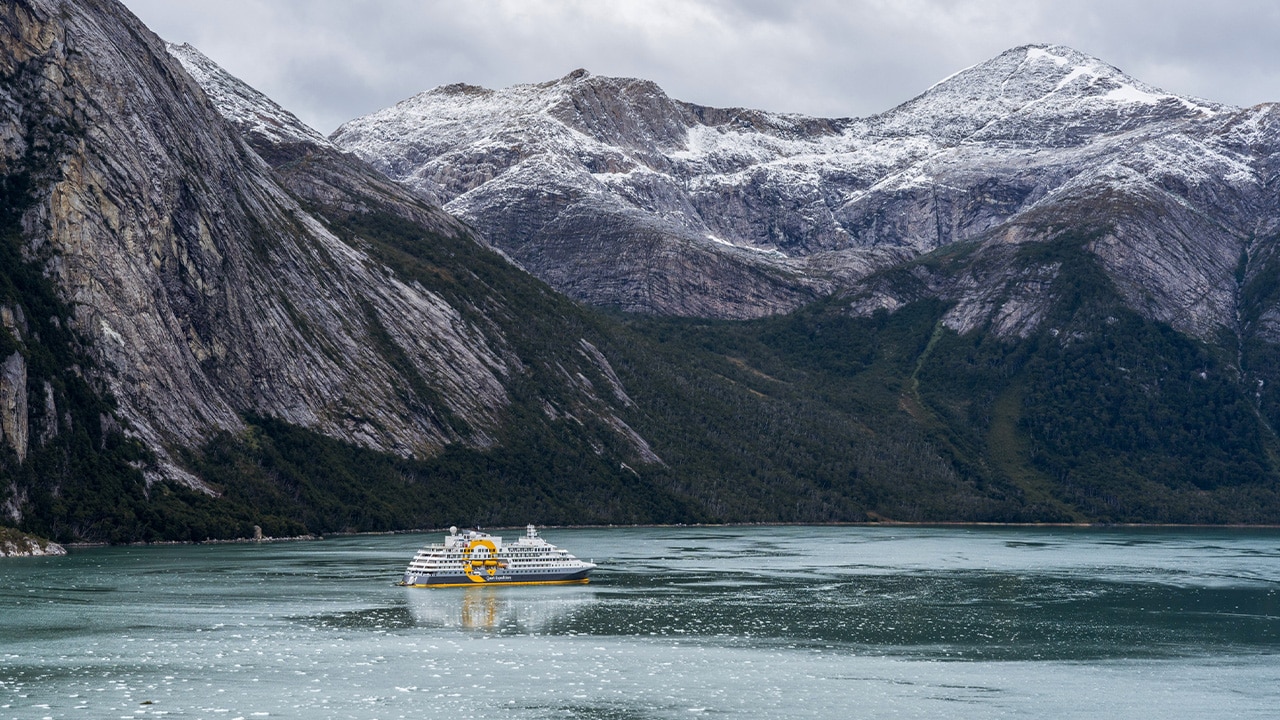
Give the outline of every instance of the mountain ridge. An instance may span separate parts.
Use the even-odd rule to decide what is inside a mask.
[[[877,271],[953,242],[1012,231],[1021,218],[1056,214],[1070,199],[1113,191],[1142,194],[1153,185],[1172,196],[1161,201],[1204,215],[1204,198],[1182,196],[1198,192],[1206,175],[1226,178],[1231,193],[1252,195],[1220,204],[1227,210],[1257,201],[1262,189],[1251,157],[1217,137],[1216,131],[1249,111],[1161,92],[1090,56],[1059,46],[1029,44],[946,78],[914,99],[871,118],[822,119],[738,109],[720,110],[669,99],[653,82],[576,72],[554,81],[499,90],[437,88],[340,127],[330,138],[398,180],[431,194],[449,210],[481,228],[490,241],[557,289],[588,302],[662,314],[746,318],[785,310],[850,287]],[[1223,325],[1227,303],[1221,297],[1182,327],[1202,337]],[[1239,223],[1226,231],[1236,246],[1247,232]],[[613,219],[593,225],[582,218],[593,212]],[[755,280],[758,293],[743,295],[741,282]],[[670,256],[699,259],[672,264]],[[1157,313],[1175,321],[1171,307]],[[655,275],[665,287],[653,293]]]

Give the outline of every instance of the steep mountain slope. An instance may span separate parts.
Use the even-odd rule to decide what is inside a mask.
[[[32,209],[24,219],[29,255],[46,254],[54,279],[75,301],[72,326],[95,339],[91,352],[96,364],[116,371],[104,377],[133,430],[157,448],[169,440],[188,445],[212,428],[236,428],[240,409],[278,414],[299,424],[335,430],[370,408],[382,408],[383,418],[360,431],[372,446],[404,452],[438,447],[457,434],[426,414],[411,412],[395,390],[395,371],[371,350],[365,324],[378,323],[412,344],[419,371],[440,374],[439,381],[458,390],[445,409],[482,428],[493,425],[492,409],[505,401],[501,380],[511,362],[442,300],[389,279],[297,206],[205,101],[199,88],[168,57],[162,46],[105,4],[99,13],[71,13],[64,28],[51,29],[39,16],[59,9],[32,3],[26,26],[47,34],[16,50],[32,55],[18,69],[14,85],[27,94],[16,105],[76,124],[57,139],[62,152],[38,159],[49,173],[47,188],[33,188]],[[320,335],[320,343],[303,338],[304,325]],[[360,296],[372,301],[372,316],[359,305]]]
[[[1095,214],[1097,201],[1144,204],[1160,224],[1132,216],[1098,251],[1134,302],[1143,302],[1146,313],[1203,337],[1231,324],[1234,263],[1269,203],[1255,151],[1229,137],[1249,112],[1163,93],[1079,52],[1057,46],[1026,46],[954,75],[908,103],[879,116],[860,120],[827,120],[744,110],[718,110],[670,100],[652,83],[574,73],[554,82],[495,91],[460,85],[439,88],[342,126],[332,138],[389,174],[439,198],[446,208],[484,229],[491,240],[553,286],[591,302],[666,314],[745,318],[795,307],[807,294],[825,294],[882,268],[950,243],[1003,232],[1005,238],[1025,238],[1025,228]],[[724,275],[726,267],[773,270],[748,290]],[[683,268],[669,257],[706,258],[720,258],[711,272],[692,260]],[[663,274],[668,292],[652,294],[651,276]]]
[[[105,0],[21,0],[4,9],[0,70],[5,263],[0,336],[6,488],[3,498],[11,521],[41,513],[44,528],[70,521],[84,483],[73,463],[97,461],[107,444],[122,447],[113,471],[132,503],[164,479],[210,494],[221,492],[193,473],[187,454],[223,433],[243,433],[247,417],[274,419],[393,456],[427,459],[448,446],[491,448],[515,422],[547,430],[570,416],[587,425],[570,444],[599,447],[605,466],[658,460],[620,417],[626,397],[609,391],[608,361],[558,319],[562,301],[531,302],[527,295],[547,294],[501,258],[476,245],[463,225],[296,125],[277,135],[249,132],[252,149],[160,42],[118,3]],[[551,325],[560,346],[532,348],[522,333]],[[51,529],[61,537],[91,534],[66,524]],[[550,314],[546,323],[530,322],[528,313]]]

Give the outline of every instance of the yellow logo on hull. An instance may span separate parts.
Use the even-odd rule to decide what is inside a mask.
[[[496,546],[491,540],[483,538],[472,539],[463,552],[463,571],[472,583],[483,583],[494,577],[498,568],[506,567],[506,563],[498,560]],[[484,548],[488,550],[487,557],[473,558],[473,552],[478,548]]]

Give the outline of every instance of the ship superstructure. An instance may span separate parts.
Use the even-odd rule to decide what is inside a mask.
[[[565,550],[549,543],[539,535],[534,525],[528,525],[525,535],[506,545],[502,538],[476,530],[461,532],[454,526],[442,543],[428,545],[419,550],[404,573],[401,585],[417,587],[466,586],[485,584],[584,584],[588,582],[588,575],[597,565],[581,560]]]

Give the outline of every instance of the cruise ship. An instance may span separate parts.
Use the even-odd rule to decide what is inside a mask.
[[[460,533],[453,526],[442,544],[431,544],[419,550],[405,571],[400,585],[414,587],[474,586],[480,584],[584,584],[588,582],[588,574],[597,566],[592,562],[582,561],[567,551],[549,543],[539,535],[534,525],[528,525],[524,536],[505,546],[502,538],[475,530]]]

